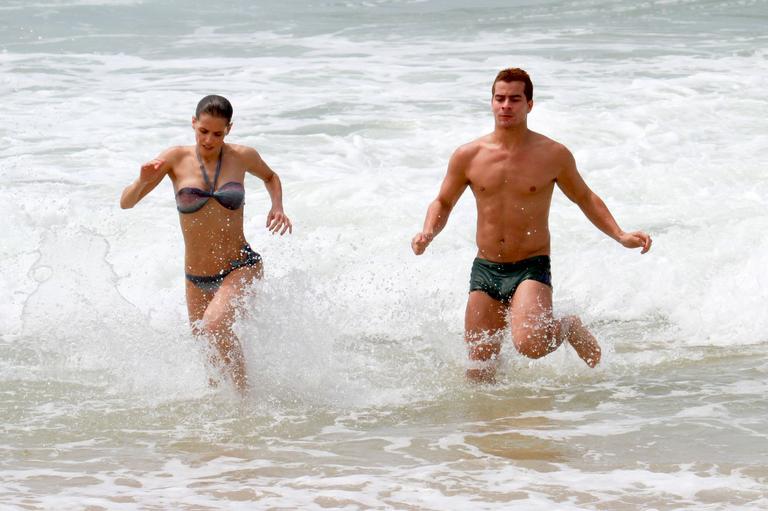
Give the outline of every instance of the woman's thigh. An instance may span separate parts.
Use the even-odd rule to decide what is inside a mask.
[[[194,330],[199,321],[202,320],[208,306],[214,296],[214,292],[206,292],[202,290],[190,281],[185,279],[186,289],[186,297],[189,320]]]
[[[263,267],[261,263],[257,265],[242,267],[234,270],[227,275],[219,288],[215,293],[205,309],[203,317],[206,323],[210,322],[231,324],[234,320],[234,316],[244,292],[253,281],[261,278],[263,274]]]

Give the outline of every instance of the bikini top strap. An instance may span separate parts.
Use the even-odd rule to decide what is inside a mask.
[[[195,151],[196,155],[205,183],[210,189],[209,193],[213,193],[215,191],[217,183],[220,173],[222,164],[223,156],[223,148],[222,146],[217,162],[213,183],[212,184],[207,174],[207,171],[197,148]]]
[[[221,169],[222,165],[224,148],[222,145],[219,155],[215,171],[214,179],[212,188],[210,193],[213,193],[216,189],[217,184]]]

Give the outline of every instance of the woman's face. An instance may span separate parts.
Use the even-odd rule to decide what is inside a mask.
[[[192,125],[195,132],[195,139],[198,150],[202,155],[211,155],[218,154],[224,144],[224,138],[229,132],[231,125],[226,119],[219,117],[215,117],[205,113],[198,118],[193,117],[192,121]]]

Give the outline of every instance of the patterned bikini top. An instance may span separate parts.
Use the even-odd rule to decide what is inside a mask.
[[[223,156],[223,147],[217,161],[213,183],[211,183],[208,177],[207,172],[199,153],[196,148],[196,154],[202,175],[209,190],[205,190],[193,187],[186,187],[181,189],[177,192],[175,197],[178,211],[183,214],[188,214],[193,213],[203,208],[210,198],[214,198],[219,204],[228,209],[235,210],[241,208],[244,202],[244,197],[245,191],[242,183],[234,182],[229,182],[222,185],[217,191],[216,186],[219,176],[221,168]]]

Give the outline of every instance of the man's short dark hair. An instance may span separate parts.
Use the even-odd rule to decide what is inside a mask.
[[[531,101],[533,97],[533,84],[527,72],[519,68],[508,68],[500,71],[497,75],[492,86],[492,94],[495,94],[495,86],[498,81],[508,82],[513,82],[518,81],[524,83],[524,93],[527,101]]]

